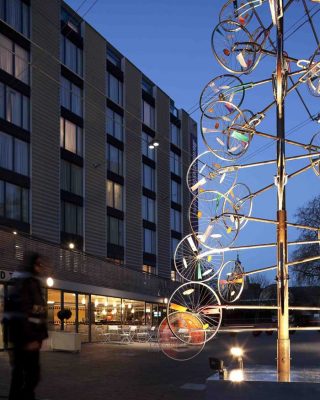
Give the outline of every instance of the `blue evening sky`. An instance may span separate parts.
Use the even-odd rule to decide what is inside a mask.
[[[178,107],[193,112],[192,116],[199,124],[200,114],[197,108],[198,100],[203,86],[217,75],[228,73],[216,61],[211,50],[210,40],[212,31],[218,22],[219,13],[224,1],[218,0],[98,0],[94,6],[84,17],[88,22],[173,99]],[[287,96],[286,121],[287,134],[294,140],[309,143],[312,136],[320,130],[320,125],[310,121],[296,94],[292,93]],[[287,186],[287,198],[288,220],[293,220],[296,209],[320,193],[320,182],[313,172],[309,171],[289,182]],[[309,25],[305,24],[301,29],[285,41],[285,50],[295,58],[310,58],[316,47],[316,42]],[[275,228],[269,225],[251,222],[241,232],[236,244],[270,243],[275,241]],[[274,166],[265,166],[239,173],[238,182],[245,182],[253,192],[272,182],[276,171]],[[255,137],[252,142],[250,148],[239,163],[245,163],[276,158],[276,146],[268,146],[269,140]],[[271,84],[247,91],[242,108],[248,108],[256,113],[273,100]],[[240,256],[246,269],[252,269],[275,264],[276,258],[275,249],[254,251],[241,251]],[[276,219],[276,191],[273,189],[254,199],[253,216]],[[286,36],[293,32],[294,28],[305,21],[303,5],[301,1],[294,1],[286,14],[285,25]],[[243,82],[248,82],[268,78],[274,70],[275,60],[272,56],[262,59],[253,73],[242,77]],[[311,96],[304,86],[301,93],[313,115],[320,112],[319,98]],[[275,112],[270,112],[263,123],[258,127],[260,131],[275,134]],[[82,16],[95,0],[67,0],[68,5],[76,9],[83,3],[78,12]],[[257,10],[267,26],[271,21],[269,6],[265,4]],[[288,173],[307,165],[307,160],[288,164]],[[303,150],[287,145],[287,155],[304,154]],[[307,4],[313,13],[320,9],[320,5],[307,0]],[[297,231],[289,229],[289,240],[294,240],[297,236]],[[320,11],[314,18],[316,27],[320,26]],[[206,150],[199,134],[199,152]],[[251,31],[256,27],[256,22],[252,21],[247,28]],[[299,129],[292,129],[302,122],[306,124]],[[229,253],[226,259],[231,259],[237,255]],[[275,276],[270,274],[268,279],[272,280]]]

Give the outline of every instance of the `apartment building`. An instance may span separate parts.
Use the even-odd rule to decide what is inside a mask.
[[[152,324],[164,315],[166,298],[174,286],[176,278],[172,260],[174,248],[189,229],[187,213],[190,202],[190,195],[184,183],[188,166],[197,151],[197,124],[183,109],[177,109],[173,100],[67,5],[59,0],[0,0],[0,294],[0,306],[11,274],[17,268],[24,250],[31,249],[47,255],[51,265],[50,274],[54,280],[54,287],[46,289],[49,308],[49,320],[52,329],[69,329],[82,333],[83,341],[96,340],[94,326],[104,323],[121,323]],[[57,312],[64,307],[73,310],[68,326],[63,326],[57,318]]]

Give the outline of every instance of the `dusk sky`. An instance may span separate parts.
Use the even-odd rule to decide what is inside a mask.
[[[95,0],[67,0],[67,2],[124,55],[135,64],[138,68],[175,101],[177,107],[192,113],[193,117],[199,125],[200,117],[198,103],[200,94],[205,84],[216,76],[227,73],[216,61],[211,50],[211,34],[218,21],[219,13],[224,1],[217,0],[99,0],[94,4]],[[285,42],[285,49],[292,57],[308,59],[316,49],[316,42],[309,25],[305,24],[297,32],[293,30],[306,20],[302,2],[294,1],[285,16],[285,38],[292,34]],[[295,93],[287,96],[286,117],[286,125],[287,135],[293,140],[309,143],[313,135],[320,130],[320,125],[310,119]],[[287,199],[288,219],[292,221],[297,208],[310,200],[320,193],[319,180],[311,170],[289,182],[287,186]],[[275,227],[251,222],[241,232],[236,244],[270,243],[275,241]],[[239,173],[237,181],[246,183],[253,192],[272,182],[276,173],[275,166],[265,166]],[[269,140],[255,137],[248,151],[237,163],[245,163],[276,158],[276,145],[270,145]],[[261,110],[273,100],[271,84],[267,84],[247,91],[242,109],[250,109],[255,113]],[[248,270],[275,264],[276,249],[255,251],[241,251],[240,256],[244,266]],[[276,190],[272,190],[254,199],[252,216],[276,219]],[[262,58],[258,66],[252,74],[240,78],[245,82],[252,82],[270,77],[275,67],[275,57]],[[301,87],[301,93],[313,116],[320,112],[319,98],[311,96],[306,87]],[[274,111],[267,114],[265,121],[259,127],[260,131],[275,134],[275,115]],[[271,21],[269,6],[265,4],[256,9],[267,26]],[[306,160],[300,162],[290,163],[287,170],[288,174],[308,164]],[[287,145],[287,156],[305,153],[301,150]],[[311,14],[320,10],[319,4],[307,1]],[[199,152],[205,151],[199,127]],[[289,233],[289,240],[295,240],[298,232],[291,229]],[[255,20],[247,26],[250,32],[257,26]],[[320,23],[320,11],[314,18],[316,26]],[[226,259],[233,259],[237,254],[229,253]],[[291,64],[292,71],[296,69],[295,65]],[[270,275],[268,279],[273,280],[274,275]]]

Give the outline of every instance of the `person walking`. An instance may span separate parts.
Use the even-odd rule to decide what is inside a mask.
[[[9,396],[9,400],[35,400],[35,389],[40,379],[40,351],[43,340],[48,337],[47,324],[47,311],[45,299],[42,294],[40,278],[44,272],[44,267],[42,258],[39,253],[31,252],[25,252],[22,264],[22,271],[13,274],[12,279],[12,285],[8,286],[8,295],[5,302],[4,317],[3,321],[8,345],[11,368],[11,382]]]

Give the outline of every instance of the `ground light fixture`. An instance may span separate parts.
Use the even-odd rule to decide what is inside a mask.
[[[230,350],[230,355],[231,353],[232,357],[238,361],[238,368],[241,370],[243,370],[243,353],[244,353],[242,348],[238,347],[232,347]]]
[[[229,380],[232,382],[238,383],[243,381],[244,379],[244,374],[242,369],[234,369],[229,372]]]

